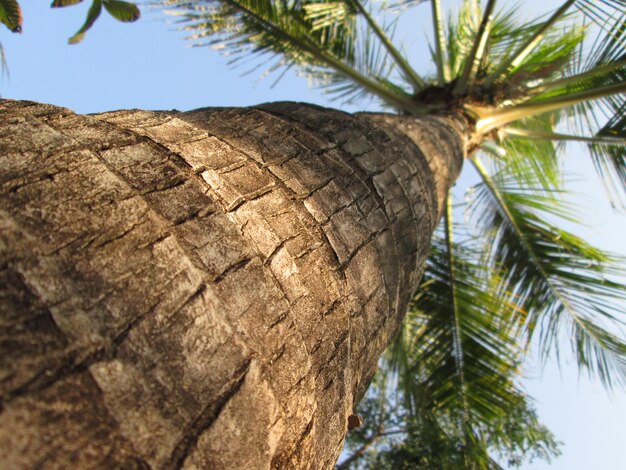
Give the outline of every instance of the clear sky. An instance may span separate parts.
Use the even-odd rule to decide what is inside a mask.
[[[48,2],[22,1],[24,25],[22,35],[11,34],[4,27],[0,32],[0,40],[6,51],[10,76],[0,81],[0,94],[5,98],[34,100],[64,106],[81,113],[96,112],[123,108],[174,109],[185,110],[206,106],[243,106],[282,100],[303,101],[338,107],[340,103],[330,103],[319,91],[308,89],[305,79],[289,74],[272,89],[272,78],[259,81],[259,71],[243,76],[244,69],[229,69],[226,58],[207,48],[190,48],[173,26],[167,26],[155,15],[145,14],[137,24],[123,25],[113,21],[104,13],[80,45],[68,46],[67,40],[82,24],[88,5],[81,5],[60,10],[48,9]],[[623,470],[626,466],[626,393],[619,389],[610,395],[599,385],[579,376],[572,365],[566,365],[561,372],[551,363],[542,371],[536,362],[529,361],[525,384],[530,394],[536,398],[539,415],[563,443],[563,455],[549,467],[544,463],[528,465],[523,470],[553,469],[558,470]],[[585,179],[574,184],[574,189],[584,192],[582,218],[589,221],[589,227],[582,232],[589,241],[603,248],[626,254],[626,216],[611,210],[596,182]],[[556,0],[520,0],[519,13],[527,17],[557,6]],[[582,177],[594,173],[591,165],[578,153],[570,152],[571,170]],[[416,19],[419,32],[429,29],[428,19]],[[404,29],[399,32],[409,39],[409,35]],[[356,107],[342,108],[353,112]],[[413,43],[407,43],[407,48],[413,49]]]

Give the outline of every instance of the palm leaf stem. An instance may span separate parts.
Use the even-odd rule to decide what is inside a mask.
[[[483,16],[469,55],[466,60],[462,74],[457,83],[454,89],[454,93],[458,95],[464,95],[471,86],[476,74],[480,62],[486,49],[486,45],[489,35],[490,25],[492,21],[492,17],[496,2],[496,0],[488,0]]]
[[[298,48],[309,53],[318,60],[340,72],[369,91],[395,107],[401,109],[408,111],[415,115],[423,115],[425,111],[412,103],[410,99],[404,99],[396,94],[387,89],[377,82],[367,77],[325,51],[319,48],[314,44],[291,35],[264,18],[258,14],[235,0],[224,0],[224,2],[252,18],[274,33],[279,38],[291,43]]]
[[[585,90],[577,93],[565,94],[538,100],[534,102],[521,104],[510,107],[497,109],[489,108],[472,108],[468,107],[468,111],[475,113],[479,118],[476,124],[476,132],[484,134],[498,127],[524,118],[557,110],[566,107],[575,105],[585,101],[597,99],[614,95],[626,92],[626,82],[600,87],[595,87],[590,90]]]
[[[584,136],[579,136],[559,133],[545,132],[519,128],[513,127],[507,127],[500,130],[505,134],[516,137],[520,137],[529,139],[538,140],[569,141],[586,142],[596,144],[621,145],[626,145],[626,139],[620,138]]]
[[[486,86],[490,86],[493,82],[498,80],[508,70],[517,68],[541,41],[544,37],[547,30],[555,24],[577,0],[568,0],[538,29],[532,37],[528,39],[526,43],[507,59],[501,65],[486,81]]]
[[[554,296],[569,313],[571,317],[581,329],[585,331],[590,336],[596,339],[601,344],[594,332],[589,329],[585,323],[581,320],[571,304],[562,294],[551,278],[545,270],[540,260],[515,219],[498,188],[482,163],[475,154],[469,158],[472,164],[491,193],[497,202],[502,214],[507,220],[515,232],[519,240],[524,247],[531,261],[535,266]]]
[[[446,43],[444,39],[440,0],[431,0],[433,25],[434,30],[435,42],[436,61],[438,78],[438,83],[442,85],[450,80],[450,71],[449,64],[447,60],[447,52]]]
[[[453,331],[454,357],[456,365],[460,392],[462,399],[463,412],[462,413],[462,422],[467,423],[469,419],[469,406],[467,398],[467,388],[464,374],[462,352],[463,350],[460,335],[460,324],[457,297],[458,299],[456,280],[455,260],[453,250],[453,234],[452,211],[452,198],[449,192],[446,202],[445,223],[445,238],[448,269],[449,271],[451,309],[453,316]]]
[[[359,0],[349,0],[363,16],[369,26],[398,65],[412,84],[415,92],[418,92],[426,87],[426,83],[415,71],[394,45],[384,31]]]
[[[543,83],[530,87],[529,91],[533,93],[533,94],[542,93],[566,86],[576,84],[588,79],[626,67],[626,59],[619,60],[606,65],[596,67],[591,70],[545,83]]]

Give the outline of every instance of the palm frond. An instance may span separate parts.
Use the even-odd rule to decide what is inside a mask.
[[[575,235],[556,227],[550,220],[566,216],[567,211],[555,203],[555,199],[538,193],[526,183],[521,188],[514,172],[501,171],[492,178],[478,159],[473,157],[472,162],[484,181],[476,190],[476,196],[472,202],[472,211],[490,250],[484,261],[502,274],[500,290],[504,295],[511,295],[529,315],[526,326],[529,338],[538,333],[541,353],[545,358],[549,352],[559,352],[558,334],[568,331],[579,366],[599,378],[607,385],[626,383],[626,345],[621,333],[611,334],[608,327],[619,330],[625,323],[617,303],[626,300],[626,287],[615,280],[626,275],[620,264],[624,261],[594,248]]]
[[[392,461],[392,469],[401,464],[420,467],[435,465],[439,460],[428,460],[429,451],[447,459],[445,468],[502,468],[492,456],[494,452],[520,460],[531,452],[545,453],[546,458],[558,453],[558,446],[547,429],[539,424],[526,396],[515,384],[522,352],[517,337],[525,320],[524,314],[507,298],[496,295],[497,277],[484,268],[477,245],[466,240],[455,243],[452,237],[467,236],[466,230],[455,229],[452,223],[452,209],[449,203],[445,220],[435,236],[424,279],[400,333],[386,354],[381,370],[398,378],[400,387],[389,390],[401,390],[400,407],[409,411],[400,421],[407,424],[406,437],[380,452],[372,465],[376,468],[389,468],[381,463]],[[518,433],[511,433],[512,420],[516,420]]]
[[[456,20],[450,15],[448,22],[446,36],[448,54],[448,62],[451,73],[451,77],[458,77],[462,72],[464,65],[467,61],[479,26],[479,21],[478,17],[479,11],[476,0],[464,0]]]
[[[554,191],[560,187],[561,170],[558,157],[558,148],[551,139],[532,140],[516,138],[511,138],[516,131],[522,131],[546,135],[552,132],[557,116],[549,113],[535,116],[511,124],[504,131],[499,132],[501,136],[509,136],[499,141],[500,155],[494,160],[499,168],[504,168],[517,174],[521,185],[527,185],[531,187],[539,187],[545,191]]]
[[[589,144],[589,148],[595,167],[606,187],[609,191],[609,195],[616,204],[626,207],[625,199],[626,189],[626,100],[616,114],[598,131],[594,137],[594,141]],[[620,143],[607,145],[607,143],[615,140]]]
[[[614,204],[626,207],[626,145],[607,145],[608,139],[623,140],[626,136],[626,85],[626,7],[626,3],[621,0],[609,1],[605,2],[581,2],[581,8],[590,13],[597,13],[592,16],[601,29],[601,33],[591,47],[580,51],[578,59],[572,61],[568,75],[560,79],[539,85],[535,90],[540,92],[539,99],[546,101],[574,95],[590,94],[599,90],[613,89],[615,92],[598,96],[596,100],[576,103],[567,113],[574,134],[593,133],[596,141],[589,142],[588,149],[594,164]],[[610,7],[623,8],[608,15],[607,11]],[[604,3],[604,9],[600,12],[597,7],[599,3]]]
[[[562,67],[569,62],[585,38],[585,27],[574,24],[569,25],[564,29],[555,29],[543,30],[544,23],[535,23],[526,25],[512,30],[509,34],[512,38],[510,42],[515,48],[519,47],[520,51],[513,49],[499,57],[492,57],[493,64],[500,64],[492,76],[494,80],[498,78],[502,79],[511,80],[515,83],[527,83],[535,79],[544,80],[548,77],[558,75]],[[533,96],[526,90],[522,90],[522,99]],[[538,34],[542,41],[534,42]],[[523,54],[524,60],[517,60]],[[500,57],[505,57],[504,62]],[[522,30],[517,33],[517,29]]]
[[[159,6],[178,18],[181,29],[193,33],[188,38],[197,44],[216,47],[225,53],[237,56],[273,54],[283,58],[278,63],[282,65],[299,67],[308,74],[326,77],[326,81],[335,85],[339,82],[351,81],[395,108],[419,113],[408,94],[400,94],[401,86],[391,86],[388,75],[379,76],[375,73],[384,68],[385,54],[379,52],[379,48],[358,46],[356,39],[358,33],[357,20],[357,11],[352,0],[322,2],[307,2],[280,0],[204,0],[198,1],[166,0]],[[357,47],[362,47],[369,55],[365,57],[357,52]]]
[[[626,9],[626,0],[578,0],[577,5],[578,10],[582,12],[589,19],[601,27],[605,27],[607,23],[607,19],[609,19],[615,15],[623,14]]]
[[[409,96],[407,91],[387,78],[393,75],[396,64],[392,61],[387,52],[371,35],[361,33],[360,38],[353,49],[354,59],[354,67],[362,74],[368,76],[375,76],[379,82],[399,96]],[[344,75],[325,68],[305,66],[300,68],[299,73],[307,78],[311,85],[320,88],[332,98],[347,104],[355,102],[363,102],[373,97],[371,93],[357,82]]]
[[[518,326],[509,323],[514,305],[493,296],[494,291],[487,283],[485,270],[475,249],[465,243],[455,243],[452,239],[451,214],[448,210],[446,227],[435,236],[422,286],[408,314],[400,341],[404,343],[403,355],[410,358],[400,376],[410,397],[416,399],[415,408],[425,407],[441,412],[454,412],[461,417],[463,423],[474,424],[488,421],[503,414],[519,397],[512,379],[519,365],[520,352],[513,333]],[[414,397],[415,390],[420,394]]]
[[[592,101],[599,101],[601,106],[603,101],[615,99],[621,100],[621,95],[626,94],[626,82],[587,89],[569,94],[563,94],[535,99],[531,102],[497,108],[484,108],[467,106],[468,110],[477,116],[477,130],[482,133],[486,133],[498,127],[533,116],[551,112],[565,110],[579,106],[590,107]]]
[[[520,66],[533,50],[537,47],[551,27],[564,16],[568,9],[574,4],[576,0],[568,0],[563,4],[539,27],[525,41],[504,61],[500,65],[496,72],[490,78],[490,82],[499,79],[509,68],[514,69]]]
[[[360,0],[344,0],[351,3],[354,7],[364,18],[367,24],[370,29],[378,39],[382,45],[393,58],[401,70],[406,80],[411,83],[415,92],[422,90],[426,85],[424,80],[409,64],[407,60],[404,56],[395,46],[391,40],[390,36],[386,33],[385,29],[379,25],[372,15]]]
[[[448,59],[448,54],[443,30],[444,26],[442,16],[440,0],[431,0],[433,27],[435,47],[435,52],[434,61],[437,68],[438,84],[442,85],[450,80],[450,69]]]
[[[571,23],[567,31],[552,28],[556,19],[563,20],[570,17],[561,13],[546,21],[535,20],[520,25],[515,22],[516,10],[511,8],[495,12],[492,10],[484,11],[491,14],[489,18],[483,16],[485,31],[479,38],[480,28],[476,20],[476,12],[469,7],[472,2],[465,2],[456,22],[449,20],[447,44],[449,49],[448,66],[452,72],[452,76],[458,78],[456,85],[457,93],[463,93],[463,79],[472,80],[476,77],[477,95],[482,97],[482,102],[492,92],[497,91],[498,95],[505,95],[519,101],[528,99],[528,89],[527,84],[540,77],[559,76],[559,71],[575,52],[584,38],[584,28]],[[468,44],[476,45],[476,51],[471,50]],[[494,91],[494,84],[498,80],[498,88]],[[473,40],[483,40],[482,45]],[[502,96],[493,96],[497,99],[502,100]]]
[[[457,94],[464,94],[467,90],[472,88],[473,83],[478,72],[479,66],[485,54],[487,43],[492,25],[494,9],[496,4],[496,0],[487,0],[487,3],[482,14],[482,18],[473,39],[471,48],[465,60],[462,72],[455,86],[454,91]]]
[[[605,135],[584,136],[560,133],[549,130],[530,129],[526,126],[510,126],[499,130],[500,134],[506,136],[505,142],[521,144],[530,151],[528,155],[533,155],[533,152],[546,145],[550,145],[554,142],[573,142],[587,144],[599,173],[603,176],[602,181],[609,190],[609,195],[613,201],[619,201],[624,181],[626,181],[626,166],[625,157],[626,137],[617,136],[613,134]],[[521,161],[524,165],[528,161],[522,157]],[[529,159],[529,163],[537,160]],[[521,160],[514,157],[514,161]],[[510,155],[509,151],[505,152]]]
[[[597,52],[592,54],[596,59],[595,67],[614,64],[613,69],[593,78],[592,86],[597,86],[598,82],[603,84],[620,83],[626,82],[626,13],[623,13],[613,24],[609,32],[601,42]],[[626,146],[608,146],[591,143],[589,148],[596,168],[603,181],[607,182],[608,187],[615,200],[622,200],[626,194]],[[607,97],[603,102],[605,113],[608,117],[603,126],[597,131],[596,135],[599,139],[604,137],[626,139],[626,91],[618,96]],[[622,11],[626,11],[626,5]]]

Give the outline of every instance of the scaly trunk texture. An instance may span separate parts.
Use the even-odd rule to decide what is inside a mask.
[[[186,112],[121,111],[81,117],[64,108],[27,102],[0,102],[0,466],[4,468],[77,468],[330,469],[340,453],[350,414],[375,372],[377,359],[397,329],[419,280],[434,228],[442,213],[445,194],[461,169],[468,127],[460,116],[417,118],[369,114],[354,115],[304,104],[276,103],[245,109],[209,108]]]

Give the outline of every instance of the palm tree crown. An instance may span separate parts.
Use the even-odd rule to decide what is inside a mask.
[[[609,386],[626,384],[626,352],[619,303],[626,299],[621,260],[594,247],[558,226],[561,220],[576,221],[576,211],[563,200],[561,165],[563,142],[576,142],[585,146],[616,205],[623,205],[626,183],[626,0],[567,0],[548,16],[519,25],[513,9],[498,9],[495,0],[456,2],[459,14],[446,16],[440,1],[402,0],[395,2],[371,2],[363,0],[169,0],[164,2],[196,44],[216,46],[239,60],[266,54],[276,58],[269,71],[293,66],[340,100],[355,102],[369,95],[397,113],[419,116],[436,113],[461,113],[473,124],[468,160],[481,180],[466,193],[464,218],[450,200],[440,230],[436,233],[424,278],[400,334],[389,350],[370,400],[377,403],[374,423],[355,445],[383,437],[390,422],[402,415],[405,423],[413,422],[413,432],[405,426],[400,434],[412,436],[427,429],[460,438],[462,459],[479,466],[495,466],[486,449],[494,442],[509,450],[529,445],[529,432],[543,432],[517,382],[521,361],[532,343],[544,358],[568,337],[579,365]],[[393,41],[394,20],[412,7],[432,16],[433,36],[429,50],[435,66],[433,74],[422,74],[413,68],[399,44]],[[528,432],[516,441],[503,431],[503,418],[524,415]],[[537,453],[554,452],[554,441],[545,433],[533,441]],[[398,396],[402,401],[402,412],[390,412]]]

